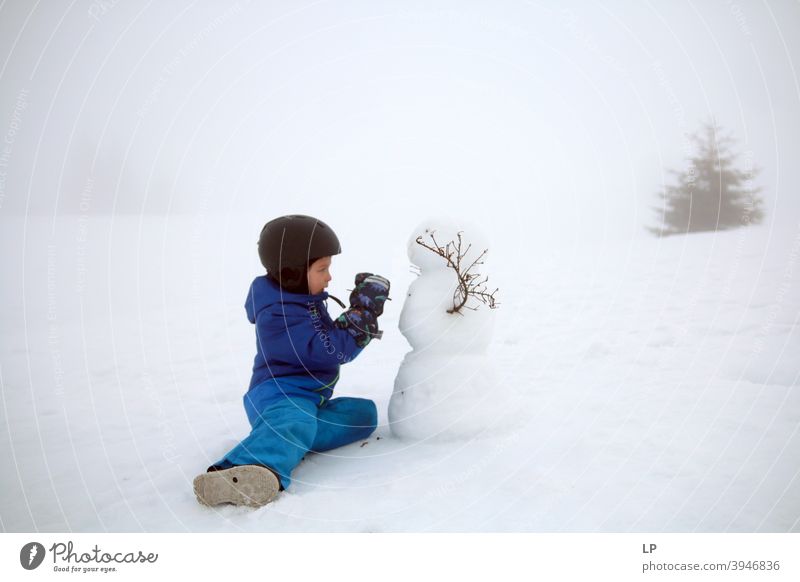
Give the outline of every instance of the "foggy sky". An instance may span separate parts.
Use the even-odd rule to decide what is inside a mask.
[[[590,236],[643,236],[644,226],[655,222],[656,193],[684,163],[688,135],[712,116],[736,138],[743,162],[763,168],[756,183],[764,188],[766,223],[797,227],[800,216],[800,89],[797,73],[800,50],[800,5],[796,2],[378,2],[269,2],[267,7],[255,3],[119,2],[33,3],[21,0],[4,3],[0,9],[0,154],[0,215],[206,213],[210,216],[242,214],[267,218],[289,212],[356,217],[355,222],[401,224],[406,231],[428,214],[445,214],[546,235],[568,230]]]

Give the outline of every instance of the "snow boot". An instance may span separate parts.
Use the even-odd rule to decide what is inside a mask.
[[[212,506],[224,503],[254,507],[261,507],[274,499],[279,491],[280,485],[278,478],[270,469],[257,465],[241,465],[223,469],[219,469],[207,472],[197,476],[193,482],[195,494],[199,502],[205,505]]]

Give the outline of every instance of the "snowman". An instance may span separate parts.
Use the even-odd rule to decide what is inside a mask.
[[[485,275],[488,243],[474,225],[456,224],[443,219],[430,219],[417,226],[409,238],[407,248],[409,260],[420,270],[418,276],[410,286],[399,318],[399,328],[413,349],[404,356],[396,377],[388,411],[392,434],[400,439],[420,441],[441,441],[469,439],[494,432],[505,401],[487,350],[492,338],[495,312],[476,295],[459,293],[459,274],[452,264],[459,258],[462,272],[475,261],[479,261],[470,272]],[[450,262],[442,254],[451,256]]]

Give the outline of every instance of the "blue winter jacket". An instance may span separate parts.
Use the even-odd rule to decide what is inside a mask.
[[[266,276],[258,276],[251,284],[245,306],[249,321],[256,325],[257,353],[255,357],[252,376],[245,403],[260,408],[287,396],[302,396],[314,398],[320,406],[330,399],[339,376],[340,365],[352,360],[362,351],[351,334],[335,326],[323,302],[329,297],[326,291],[314,295],[290,293],[282,290],[278,284]]]

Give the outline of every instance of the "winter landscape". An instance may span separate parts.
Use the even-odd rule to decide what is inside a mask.
[[[385,337],[345,367],[335,394],[374,398],[380,411],[380,427],[369,440],[327,453],[309,455],[295,472],[295,486],[263,509],[200,507],[191,490],[192,478],[249,432],[241,398],[248,382],[255,341],[243,305],[254,260],[233,260],[231,251],[252,219],[217,224],[182,219],[57,220],[50,220],[3,222],[4,285],[22,291],[3,303],[3,343],[2,392],[5,423],[2,517],[5,530],[89,531],[797,531],[800,517],[798,356],[800,352],[796,258],[800,253],[799,232],[763,228],[658,239],[542,249],[527,256],[525,267],[498,261],[491,274],[503,293],[488,354],[497,371],[496,384],[470,387],[475,407],[501,394],[504,407],[489,424],[457,442],[404,442],[393,438],[386,419],[395,376],[409,345],[397,329],[402,294],[415,277],[404,264],[405,241],[379,264],[398,291],[382,319]],[[342,297],[348,285],[345,268],[334,264],[332,294]],[[186,257],[185,241],[197,243]],[[89,244],[81,251],[81,228]]]
[[[0,530],[10,532],[800,532],[800,170],[797,5],[667,4],[657,7],[622,1],[583,7],[514,2],[434,9],[422,3],[235,3],[223,10],[210,1],[152,6],[110,2],[45,10],[14,1],[0,5],[0,377]],[[252,279],[264,273],[255,249],[260,229],[270,219],[290,212],[317,216],[336,229],[343,249],[332,261],[329,293],[345,301],[357,272],[374,272],[391,280],[391,297],[379,322],[384,334],[343,368],[334,395],[371,398],[379,409],[379,427],[369,438],[338,449],[308,454],[292,475],[293,485],[263,508],[199,505],[191,480],[250,432],[243,405],[257,344],[243,305]],[[414,241],[427,228],[453,240],[457,231],[487,257],[478,270],[498,301],[458,315],[443,311],[454,290],[437,256]],[[730,149],[699,156],[691,136],[710,125],[712,143],[731,135]],[[739,192],[764,202],[745,222],[724,203]],[[342,309],[330,299],[327,308],[334,319]],[[664,222],[676,232],[653,233]]]

